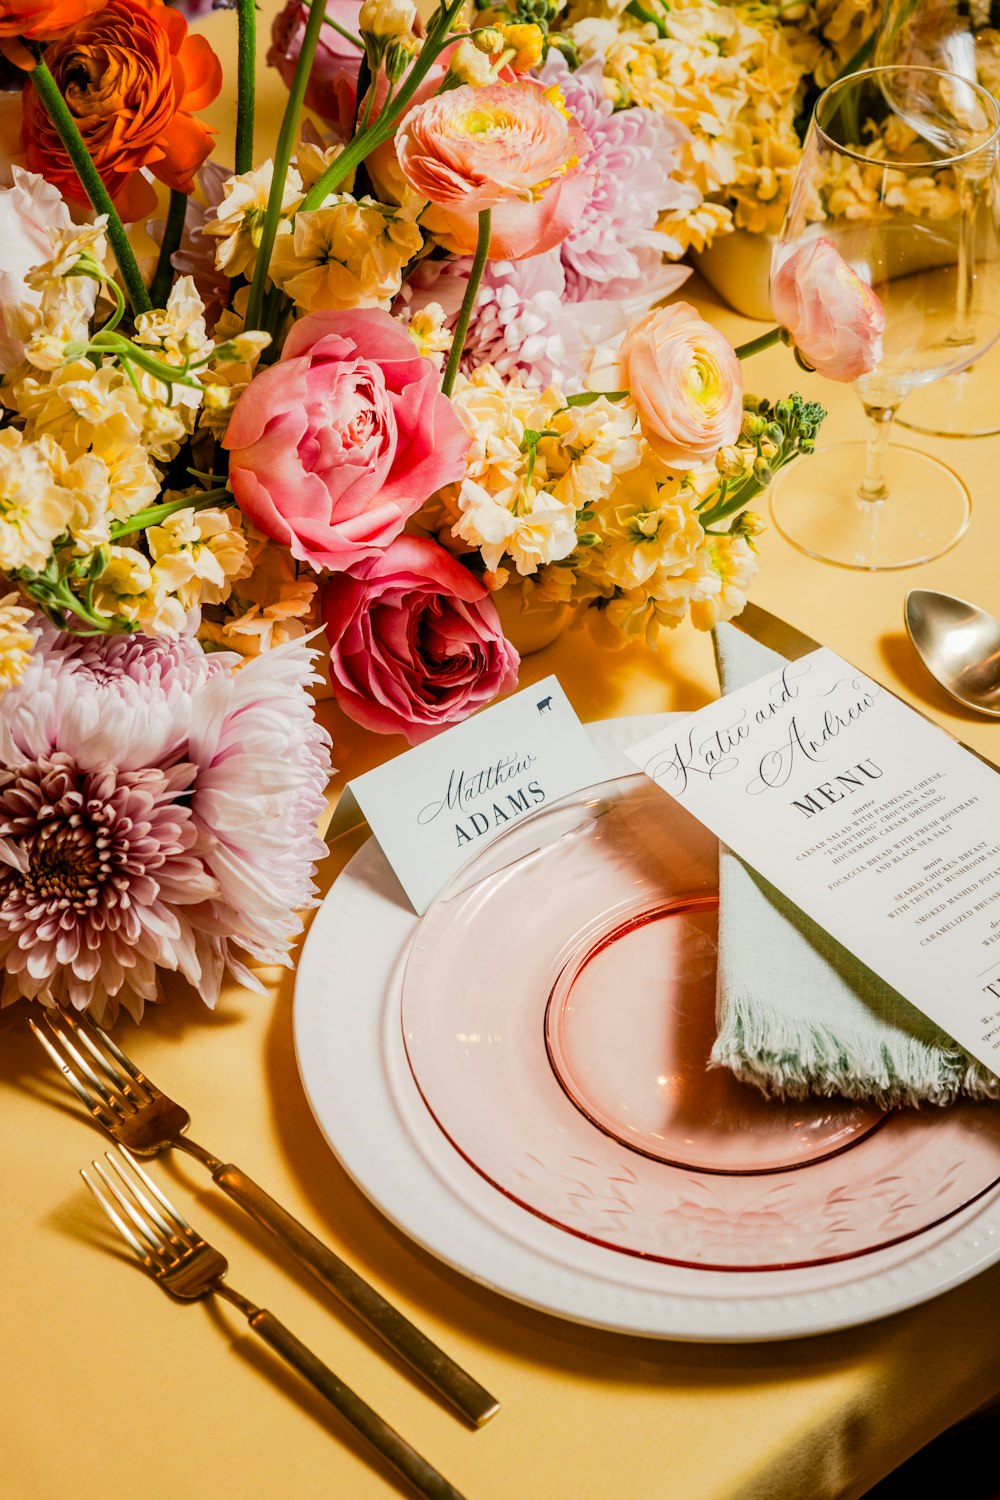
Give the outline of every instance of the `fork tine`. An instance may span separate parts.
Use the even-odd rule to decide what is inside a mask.
[[[79,1042],[83,1044],[119,1092],[132,1102],[141,1103],[158,1096],[160,1092],[131,1062],[112,1041],[105,1031],[88,1018],[69,1014],[64,1008],[60,1008],[59,1013],[64,1024]],[[95,1037],[102,1043],[103,1047],[97,1044]]]
[[[29,1024],[33,1033],[77,1096],[88,1110],[94,1114],[105,1128],[110,1130],[117,1123],[118,1113],[111,1106],[111,1100],[97,1079],[92,1079],[100,1092],[101,1097],[96,1097],[85,1085],[34,1020],[29,1017]],[[65,1046],[65,1040],[59,1032],[54,1033]],[[93,1077],[90,1069],[82,1064],[89,1077]],[[105,1097],[108,1103],[101,1102]]]
[[[156,1235],[153,1229],[137,1210],[133,1202],[120,1190],[99,1161],[95,1160],[91,1164],[109,1192],[149,1246],[144,1252],[146,1259],[153,1261],[165,1268],[174,1260],[178,1259],[172,1248]],[[112,1155],[107,1152],[107,1159],[113,1163]]]
[[[105,1153],[108,1161],[128,1191],[142,1206],[168,1240],[178,1236],[184,1238],[197,1237],[191,1227],[169,1203],[165,1197],[127,1151],[119,1145],[117,1151]],[[156,1199],[164,1206],[174,1222],[170,1224],[156,1205],[142,1190],[124,1167],[120,1158],[124,1158],[125,1162],[151,1191]]]
[[[195,1241],[203,1241],[198,1233],[181,1214],[147,1173],[128,1149],[119,1143],[116,1150],[128,1163],[137,1177],[141,1180],[156,1199],[176,1227],[168,1232],[179,1234],[184,1237],[188,1237]]]
[[[150,1256],[117,1211],[113,1205],[92,1180],[85,1169],[81,1169],[79,1173],[107,1217],[141,1262],[148,1267]]]

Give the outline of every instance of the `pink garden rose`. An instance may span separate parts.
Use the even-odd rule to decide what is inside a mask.
[[[400,168],[412,190],[431,201],[421,221],[453,253],[470,254],[476,249],[479,212],[492,208],[490,258],[516,260],[543,253],[561,242],[578,221],[593,193],[597,172],[581,169],[580,160],[590,150],[587,136],[573,116],[556,108],[543,85],[523,79],[484,86],[462,85],[426,100],[405,115],[396,133],[396,151]]]
[[[729,341],[685,302],[676,302],[647,314],[628,331],[620,351],[624,383],[630,391],[646,441],[668,467],[684,471],[712,459],[721,447],[737,442],[743,418],[743,384],[741,363]]]
[[[279,361],[257,374],[237,400],[224,442],[230,453],[230,485],[239,505],[254,526],[316,569],[342,569],[379,554],[401,531],[405,523],[436,490],[463,477],[468,436],[441,390],[433,363],[418,355],[409,334],[387,313],[377,308],[315,313],[292,325]]]
[[[321,26],[316,53],[305,92],[305,106],[337,128],[338,134],[346,141],[353,131],[358,79],[363,51],[330,25]],[[286,87],[290,87],[301,48],[309,6],[300,0],[287,0],[285,7],[276,14],[272,26],[272,43],[267,56],[267,63],[278,70]],[[362,0],[329,0],[325,8],[326,15],[354,36],[359,36],[359,18]]]
[[[879,298],[843,258],[831,240],[821,236],[793,250],[777,248],[771,276],[771,302],[776,319],[788,333],[805,361],[821,374],[836,381],[850,382],[873,369],[881,361],[885,314]]]
[[[378,556],[330,579],[325,588],[323,610],[330,647],[330,675],[334,695],[341,708],[355,721],[378,733],[402,733],[413,744],[464,718],[516,684],[519,657],[503,635],[496,609],[485,587],[435,541],[404,534]]]

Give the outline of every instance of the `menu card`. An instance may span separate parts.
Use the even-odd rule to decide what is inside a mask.
[[[360,808],[418,915],[424,912],[436,894],[469,858],[520,819],[580,789],[607,778],[608,768],[576,715],[555,676],[528,687],[350,782],[340,799],[328,840],[357,825]]]
[[[822,648],[703,708],[629,750],[629,758],[789,899],[994,1072],[1000,1064],[1000,775],[927,720],[831,651]]]

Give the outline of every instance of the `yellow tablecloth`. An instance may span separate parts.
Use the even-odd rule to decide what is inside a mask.
[[[178,993],[139,1030],[123,1022],[118,1040],[193,1113],[193,1137],[244,1167],[470,1368],[504,1403],[488,1428],[472,1434],[389,1360],[186,1159],[166,1158],[156,1167],[183,1208],[230,1256],[232,1284],[275,1312],[475,1500],[851,1500],[946,1426],[1000,1393],[1000,1267],[914,1311],[851,1332],[750,1347],[690,1346],[602,1334],[523,1309],[445,1269],[392,1228],[347,1179],[312,1120],[297,1074],[292,1045],[292,974],[273,971],[264,999],[229,986],[214,1017],[193,996]],[[118,1246],[75,1173],[105,1145],[34,1045],[17,1006],[0,1017],[0,1103],[4,1172],[0,1314],[0,1489],[6,1500],[272,1500],[278,1496],[374,1500],[402,1491],[327,1415],[323,1403],[276,1363],[228,1305],[170,1303]],[[998,606],[1000,439],[935,444],[917,439],[962,472],[974,494],[975,516],[967,539],[941,562],[905,573],[867,577],[811,563],[769,532],[757,600],[827,642],[1000,764],[1000,728],[955,711],[924,676],[904,643],[901,614],[904,591],[917,582]],[[685,627],[656,656],[638,644],[618,654],[599,654],[573,634],[523,664],[522,683],[556,671],[582,718],[697,707],[714,689],[709,641]],[[342,781],[403,747],[359,732],[325,704]],[[854,434],[861,424],[854,395],[813,378],[807,385],[833,408],[825,439]],[[753,363],[749,380],[773,394],[808,380],[779,348]],[[273,138],[284,91],[261,72],[258,155]],[[225,56],[232,56],[233,14],[220,12],[203,25]],[[220,160],[231,160],[231,83],[213,115],[221,130]],[[734,337],[759,330],[713,306],[710,293],[695,293]],[[354,848],[348,839],[325,863],[325,890]]]

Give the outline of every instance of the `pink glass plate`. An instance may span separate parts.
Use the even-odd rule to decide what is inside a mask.
[[[775,1102],[706,1064],[714,1033],[718,849],[713,836],[643,776],[602,784],[522,821],[472,860],[425,914],[414,940],[403,981],[402,1026],[409,1066],[427,1107],[452,1145],[493,1186],[528,1210],[567,1231],[620,1252],[706,1269],[765,1270],[826,1263],[885,1247],[941,1223],[1000,1181],[1000,1109],[987,1103],[889,1113],[837,1099]]]

